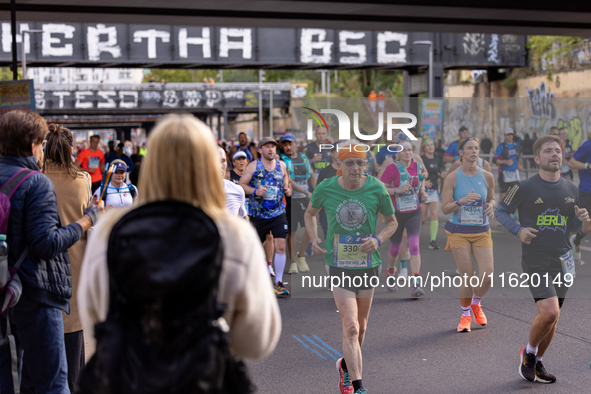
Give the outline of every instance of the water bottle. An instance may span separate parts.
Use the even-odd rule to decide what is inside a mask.
[[[263,196],[259,196],[255,194],[255,196],[254,194],[255,200],[259,201],[263,199]],[[261,181],[260,178],[257,182],[257,189],[261,188]]]
[[[8,245],[6,242],[6,235],[0,233],[0,289],[4,288],[7,282],[8,278]]]

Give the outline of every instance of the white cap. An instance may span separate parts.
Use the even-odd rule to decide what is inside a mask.
[[[509,127],[508,127],[504,130],[504,134],[506,135],[511,134],[515,134],[513,129]]]

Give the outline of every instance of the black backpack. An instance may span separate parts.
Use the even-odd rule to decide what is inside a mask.
[[[244,363],[231,356],[228,349],[228,324],[221,318],[224,308],[217,301],[218,285],[223,255],[222,240],[215,224],[202,210],[183,202],[165,201],[144,205],[129,212],[113,227],[109,239],[107,257],[109,273],[110,300],[107,320],[94,326],[97,345],[96,352],[83,371],[79,380],[75,393],[140,393],[144,394],[177,393],[217,394],[252,393],[255,389],[248,377]]]

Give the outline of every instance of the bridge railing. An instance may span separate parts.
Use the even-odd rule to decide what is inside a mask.
[[[123,84],[119,83],[115,84],[111,83],[94,84],[84,83],[71,84],[53,83],[36,84],[34,89],[42,91],[89,91],[112,90],[140,91],[145,90],[245,90],[258,90],[260,85],[258,82],[238,82],[224,83],[220,82],[212,83],[171,83],[151,82],[153,83],[127,84]],[[290,91],[291,86],[291,82],[278,82],[276,83],[263,83],[263,90],[267,90]]]

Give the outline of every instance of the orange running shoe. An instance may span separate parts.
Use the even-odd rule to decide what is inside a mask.
[[[473,312],[476,321],[479,325],[484,326],[487,324],[487,319],[485,315],[482,310],[480,305],[471,304],[471,308]]]
[[[457,329],[458,332],[470,332],[471,330],[471,316],[464,316],[462,315],[460,322]]]

